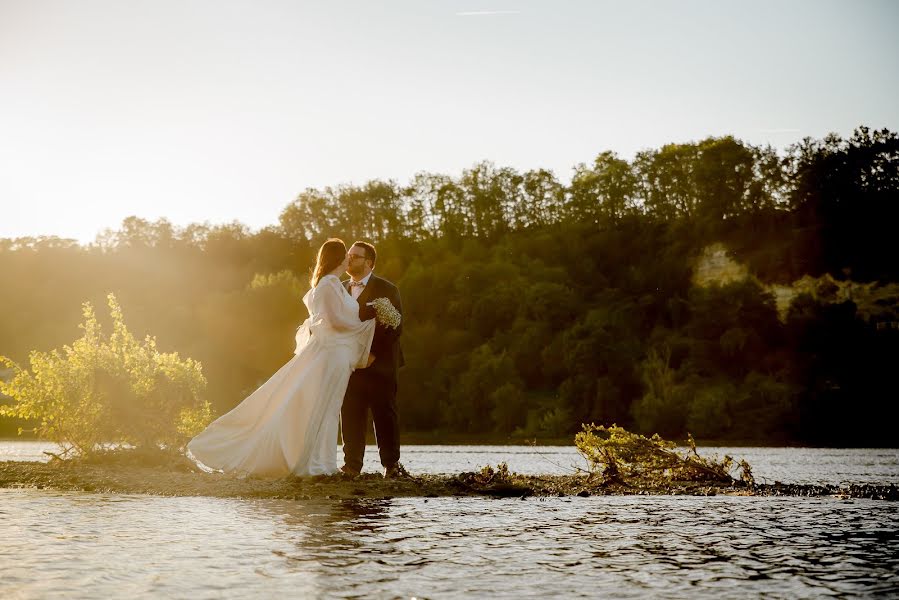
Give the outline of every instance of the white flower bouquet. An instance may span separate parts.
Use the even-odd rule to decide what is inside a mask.
[[[402,317],[398,310],[397,310],[387,297],[380,297],[366,304],[375,309],[376,317],[376,321],[389,328],[397,329],[402,321]]]

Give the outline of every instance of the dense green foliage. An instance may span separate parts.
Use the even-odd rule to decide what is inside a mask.
[[[13,403],[0,407],[0,414],[34,421],[39,436],[61,444],[64,453],[89,454],[108,444],[129,444],[139,448],[177,447],[202,429],[211,419],[210,404],[201,399],[206,383],[200,365],[192,359],[182,359],[175,353],[159,353],[151,336],[140,342],[127,330],[122,311],[112,293],[108,299],[113,327],[111,335],[104,335],[90,303],[83,305],[83,335],[72,344],[51,352],[34,351],[30,355],[30,370],[0,356],[0,362],[13,370],[10,381],[0,384],[0,391],[13,399]]]
[[[689,430],[701,438],[881,445],[889,440],[899,387],[892,370],[899,354],[899,295],[890,290],[899,277],[889,240],[899,209],[899,136],[861,128],[849,139],[803,140],[783,155],[727,137],[646,150],[629,162],[607,152],[575,168],[569,186],[544,169],[523,173],[481,162],[457,177],[423,173],[404,186],[388,180],[305,191],[283,210],[279,223],[254,234],[242,225],[174,227],[166,221],[148,222],[131,217],[87,247],[56,238],[0,240],[0,272],[7,284],[0,299],[0,353],[23,361],[30,350],[56,347],[72,337],[79,303],[114,293],[129,313],[129,326],[203,363],[215,414],[231,408],[290,357],[294,329],[306,315],[300,301],[317,246],[328,236],[373,241],[379,249],[378,272],[400,285],[405,313],[403,344],[408,365],[400,372],[400,407],[403,429],[566,437],[585,423],[619,423],[638,431],[679,437]],[[816,294],[799,295],[780,316],[769,286],[827,274],[839,281],[879,282],[877,303],[861,306],[856,299]],[[692,278],[696,259],[712,243],[722,243],[752,276],[728,283],[698,286]],[[848,417],[864,426],[846,428]]]

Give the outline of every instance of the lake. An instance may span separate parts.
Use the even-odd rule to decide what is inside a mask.
[[[184,498],[4,489],[0,491],[0,596],[7,598],[185,597],[197,598],[241,598],[249,596],[417,598],[524,597],[744,597],[761,596],[800,597],[899,595],[899,503],[862,499],[657,496],[501,499],[469,498],[425,498],[289,501],[190,497]],[[749,459],[758,478],[787,483],[856,483],[899,484],[899,449],[704,448],[700,452],[728,453]],[[521,473],[566,473],[584,465],[573,448],[500,446],[405,446],[403,463],[414,473],[458,472],[500,462]],[[46,443],[0,441],[0,460],[45,460]],[[366,456],[367,470],[375,470],[376,454],[371,447]]]

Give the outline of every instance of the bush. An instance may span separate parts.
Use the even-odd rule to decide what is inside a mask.
[[[108,301],[113,327],[112,335],[104,335],[90,303],[83,303],[83,335],[70,346],[48,352],[31,351],[30,358],[31,371],[24,369],[6,357],[0,357],[0,361],[14,371],[9,382],[0,383],[0,392],[13,398],[14,404],[0,407],[0,415],[27,419],[35,423],[38,436],[61,444],[64,456],[71,454],[87,455],[108,446],[125,444],[141,448],[178,447],[204,428],[211,419],[210,403],[200,399],[207,383],[200,363],[191,359],[181,359],[177,353],[159,353],[155,339],[149,336],[142,342],[137,341],[125,326],[123,314],[114,295],[110,293]]]

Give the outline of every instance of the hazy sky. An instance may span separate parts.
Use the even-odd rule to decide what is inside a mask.
[[[610,149],[629,159],[637,150],[729,133],[749,143],[782,147],[806,136],[819,137],[833,131],[847,136],[858,124],[899,129],[899,2],[854,0],[730,1],[725,0],[615,1],[412,0],[406,1],[0,0],[0,236],[57,235],[90,242],[102,228],[118,226],[129,214],[176,223],[241,221],[255,228],[276,223],[280,212],[302,189],[383,178],[405,183],[419,170],[454,175],[484,158],[522,170],[545,166],[567,181],[572,167]]]

